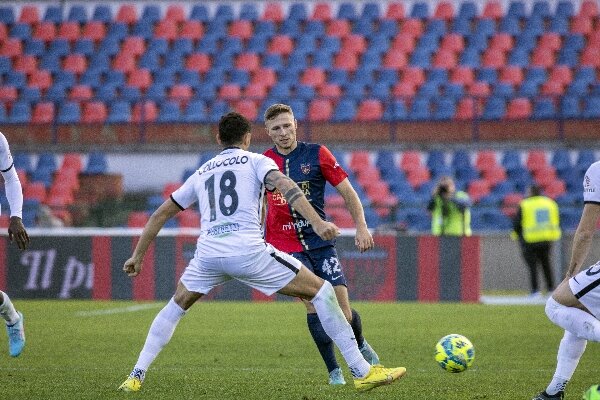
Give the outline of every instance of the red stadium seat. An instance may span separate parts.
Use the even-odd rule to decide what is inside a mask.
[[[464,40],[463,36],[457,33],[449,33],[444,36],[441,43],[440,48],[441,49],[449,50],[455,53],[463,52],[464,48]]]
[[[393,3],[388,3],[388,7],[386,11],[385,18],[386,19],[388,19],[398,21],[404,19],[405,15],[405,11],[403,3],[395,2]]]
[[[138,56],[142,55],[146,50],[144,38],[137,36],[127,36],[123,41],[121,47],[121,53],[125,53],[133,55]]]
[[[16,169],[17,175],[22,186],[28,185],[29,181],[26,171],[22,169]]]
[[[404,82],[408,82],[418,86],[425,82],[425,73],[423,69],[419,67],[409,66],[402,70],[402,76],[401,80]]]
[[[487,2],[485,6],[482,14],[482,18],[497,19],[499,19],[504,16],[504,12],[503,12],[501,3],[497,1],[492,0],[492,1]]]
[[[75,40],[79,39],[80,35],[80,27],[78,22],[72,21],[65,21],[60,24],[58,29],[57,38],[65,39],[71,42],[75,41]]]
[[[400,32],[407,34],[413,37],[417,38],[421,36],[424,30],[423,22],[419,19],[413,18],[407,18],[402,25]]]
[[[489,48],[500,50],[505,53],[513,48],[513,38],[510,34],[503,32],[499,32],[491,37],[490,44]]]
[[[562,44],[561,37],[558,33],[554,32],[545,32],[540,38],[538,43],[538,47],[542,47],[556,51],[560,50]]]
[[[136,8],[134,4],[122,4],[120,7],[116,17],[116,22],[122,22],[128,24],[132,24],[136,22],[138,18],[137,16],[137,12]]]
[[[52,192],[53,187],[56,193],[56,187],[61,186],[69,189],[64,191],[79,190],[79,180],[78,176],[80,171],[80,169],[69,167],[64,167],[60,166],[62,167],[56,172],[51,189]]]
[[[382,119],[383,113],[383,106],[380,100],[373,99],[366,99],[359,104],[357,112],[354,119],[358,121],[377,121]]]
[[[443,1],[439,3],[438,4],[434,13],[434,18],[437,19],[441,19],[447,21],[451,21],[454,17],[454,8],[451,2]]]
[[[339,53],[346,52],[358,53],[362,54],[366,50],[367,46],[367,42],[364,36],[357,34],[351,34],[342,39],[342,48]]]
[[[270,21],[277,23],[283,22],[285,18],[281,3],[270,2],[265,5],[264,12],[262,18],[263,20]]]
[[[472,201],[476,203],[483,197],[484,197],[490,193],[490,183],[486,180],[480,179],[482,180],[474,180],[469,182],[467,192]]]
[[[470,67],[466,66],[458,66],[451,71],[450,76],[450,81],[453,83],[459,83],[465,86],[471,85],[475,80],[475,76],[473,71]]]
[[[344,198],[340,195],[336,193],[337,194],[326,195],[325,198],[325,206],[328,207],[345,207],[345,202]]]
[[[571,69],[565,65],[557,65],[552,68],[549,76],[549,80],[555,81],[559,82],[564,85],[568,85],[572,80],[573,77]]]
[[[8,30],[5,23],[0,23],[0,41],[3,41],[7,39],[8,37]]]
[[[468,88],[467,93],[472,96],[483,98],[487,97],[489,96],[491,91],[488,83],[483,81],[474,81]]]
[[[332,20],[328,22],[327,27],[326,34],[329,36],[343,38],[351,34],[351,26],[349,21],[336,19],[337,20]]]
[[[491,187],[497,185],[498,183],[506,181],[507,177],[506,170],[502,166],[496,165],[496,166],[485,170],[481,173],[484,180],[488,181]]]
[[[6,214],[2,214],[1,216],[0,214],[0,229],[6,229],[9,227],[10,223],[10,216]]]
[[[7,102],[9,103],[15,101],[18,97],[18,91],[16,87],[7,85],[3,85],[1,86],[0,87],[0,101],[4,103]]]
[[[505,53],[499,49],[489,48],[483,53],[482,62],[483,66],[497,69],[502,67],[506,64],[506,60]]]
[[[52,75],[49,71],[43,70],[37,70],[32,72],[29,76],[28,83],[29,86],[36,87],[43,91],[47,89],[52,85],[53,81]]]
[[[165,19],[173,21],[177,23],[181,23],[185,21],[186,19],[185,11],[183,7],[181,5],[177,4],[172,4],[168,6],[165,16]]]
[[[220,99],[231,100],[238,100],[241,96],[241,89],[239,85],[232,83],[224,83],[220,88],[218,94]]]
[[[412,53],[416,45],[416,41],[415,37],[407,33],[399,33],[393,40],[389,51],[396,51],[404,53]]]
[[[72,87],[69,92],[69,99],[78,102],[91,99],[93,96],[93,92],[91,87],[83,84],[79,84]]]
[[[83,30],[81,36],[83,38],[89,39],[97,42],[105,38],[106,34],[106,29],[104,24],[100,21],[89,21],[83,26]]]
[[[323,97],[331,99],[339,99],[342,95],[342,91],[339,85],[331,83],[325,83],[319,87],[317,93],[319,97]]]
[[[599,13],[598,9],[598,5],[596,1],[590,0],[586,0],[581,4],[578,16],[587,17],[597,17]]]
[[[113,60],[112,66],[114,70],[119,71],[126,73],[132,72],[136,70],[136,60],[135,55],[127,52],[121,51],[123,52],[118,53]]]
[[[459,100],[454,118],[458,120],[471,120],[476,117],[477,108],[477,104],[473,98],[463,98]]]
[[[333,107],[331,101],[327,99],[313,99],[309,105],[308,114],[308,120],[312,122],[321,122],[328,121],[331,119],[333,112]]]
[[[519,207],[520,203],[523,199],[523,195],[519,193],[509,193],[503,198],[501,210],[507,217],[512,218],[515,216]]]
[[[168,182],[170,183],[166,183],[163,187],[162,196],[165,199],[169,198],[171,194],[179,188],[182,184],[181,182]]]
[[[40,20],[39,14],[38,7],[33,5],[24,5],[21,9],[20,17],[19,18],[19,22],[29,24],[31,25],[39,22]]]
[[[273,86],[277,81],[277,77],[276,73],[273,69],[269,68],[260,68],[252,72],[252,76],[251,83],[254,84],[261,84],[267,87]]]
[[[383,68],[389,69],[400,70],[408,65],[408,59],[405,53],[401,51],[390,49],[385,55],[383,59]]]
[[[56,36],[56,26],[51,22],[43,21],[36,25],[33,31],[33,37],[47,42],[54,40]]]
[[[596,48],[586,48],[583,52],[581,56],[580,62],[581,66],[585,66],[600,67],[600,49]]]
[[[589,47],[596,48],[600,48],[600,30],[596,30],[590,34],[588,38],[588,42],[587,46]]]
[[[267,88],[263,84],[257,83],[249,83],[244,89],[242,95],[244,97],[253,100],[261,100],[265,98],[267,94]]]
[[[566,185],[564,181],[559,179],[551,181],[546,185],[545,185],[543,189],[545,195],[554,199],[566,193]]]
[[[38,200],[39,202],[44,203],[46,199],[46,188],[42,182],[30,182],[24,186],[24,191],[23,195],[24,199]]]
[[[193,40],[198,40],[203,37],[204,33],[204,28],[203,24],[199,21],[195,20],[188,20],[183,23],[179,35],[181,38],[185,38]]]
[[[521,68],[517,66],[508,65],[500,69],[499,76],[499,80],[502,82],[509,83],[515,86],[520,85],[523,81],[524,77],[523,72]]]
[[[530,117],[532,112],[532,107],[531,100],[527,98],[515,98],[508,103],[506,115],[506,119],[521,119]]]
[[[202,53],[192,53],[187,57],[185,65],[186,69],[195,71],[201,73],[206,73],[211,67],[211,60],[209,55]]]
[[[556,172],[554,168],[550,166],[545,166],[533,171],[533,177],[536,183],[541,186],[545,187],[549,185],[558,179]]]
[[[357,69],[359,61],[358,57],[356,54],[341,50],[335,57],[334,60],[334,67],[340,69],[348,71],[354,71]]]
[[[537,48],[533,53],[531,60],[531,66],[537,66],[547,68],[551,68],[554,64],[554,53],[552,50],[544,48]]]
[[[193,88],[186,84],[174,84],[169,90],[169,98],[182,102],[181,101],[187,102],[192,98],[194,93]]]
[[[136,87],[141,90],[145,90],[151,85],[153,81],[152,76],[149,70],[145,69],[136,69],[129,73],[127,81],[127,85]]]
[[[313,87],[317,87],[320,86],[326,82],[326,76],[325,72],[322,68],[314,67],[310,67],[305,69],[301,76],[300,83],[306,85]]]
[[[251,21],[245,20],[237,20],[233,21],[229,27],[229,36],[236,37],[241,39],[246,40],[253,36],[253,26]]]
[[[268,52],[271,53],[278,54],[286,56],[290,54],[294,49],[294,45],[293,41],[289,36],[285,35],[275,35],[271,40],[268,47]]]
[[[255,101],[247,99],[243,99],[236,102],[234,106],[234,110],[242,115],[246,118],[251,121],[256,121],[258,114],[258,109],[256,105]]]
[[[178,36],[178,27],[176,21],[165,19],[158,22],[155,28],[154,33],[155,37],[159,38],[163,38],[170,41],[175,40]]]
[[[131,228],[142,228],[145,226],[149,219],[149,217],[148,213],[141,211],[133,211],[129,213],[127,221],[127,226]]]
[[[371,155],[369,151],[361,150],[357,150],[350,153],[349,167],[352,171],[356,172],[366,167],[373,167],[373,164],[371,160]]]
[[[83,104],[82,122],[87,123],[102,123],[106,120],[108,112],[107,109],[106,104],[100,101],[90,101]]]
[[[80,173],[83,168],[83,164],[81,159],[81,155],[78,153],[65,153],[61,165],[61,169],[72,169]]]
[[[592,32],[593,28],[593,22],[591,18],[586,16],[575,16],[571,21],[571,27],[570,31],[577,34],[588,35]]]
[[[400,162],[400,166],[403,171],[406,172],[416,169],[423,168],[420,152],[416,151],[404,151],[401,158]]]
[[[412,170],[406,171],[406,177],[408,182],[413,188],[417,188],[427,182],[431,181],[431,175],[429,170],[425,166],[421,166]]]
[[[525,163],[528,169],[533,172],[550,166],[548,164],[546,152],[542,150],[530,150],[527,154]]]
[[[435,53],[433,60],[433,66],[436,68],[449,69],[454,68],[457,64],[457,58],[455,52],[450,50],[440,49]]]
[[[353,164],[358,166],[354,170],[357,177],[357,180],[362,187],[367,187],[381,182],[381,176],[380,172],[378,168],[370,164],[370,159],[368,159],[367,164],[360,166],[356,163]]]
[[[332,18],[332,14],[330,4],[322,2],[316,4],[313,11],[312,18],[313,20],[324,21],[330,21]]]
[[[554,80],[547,80],[541,87],[541,94],[547,96],[559,96],[563,94],[564,90],[564,86],[561,82]]]
[[[245,52],[247,53],[242,53],[237,56],[235,62],[235,68],[242,70],[249,71],[254,71],[260,68],[260,58],[257,53],[249,52]]]
[[[18,72],[29,74],[36,70],[37,70],[37,60],[35,56],[24,54],[15,57],[13,61],[13,69]]]
[[[475,164],[476,168],[481,172],[487,170],[498,167],[497,157],[495,151],[489,150],[483,150],[478,152],[476,157]]]
[[[64,58],[63,63],[63,69],[66,71],[72,72],[75,74],[79,75],[83,73],[87,70],[87,60],[85,56],[81,54],[69,54]]]
[[[1,46],[0,49],[0,55],[7,57],[15,57],[23,53],[22,48],[22,43],[20,39],[14,38],[7,38]]]
[[[180,228],[200,228],[200,214],[196,211],[191,209],[187,209],[178,213],[176,216]]]
[[[55,111],[55,106],[53,102],[40,102],[35,104],[33,108],[32,117],[32,123],[50,123],[54,121]]]
[[[151,122],[155,121],[158,115],[158,109],[154,101],[145,101],[143,102],[139,102],[134,105],[132,113],[132,122]]]
[[[416,85],[412,82],[408,82],[402,81],[395,84],[392,90],[392,93],[394,97],[408,98],[412,98],[416,93]]]

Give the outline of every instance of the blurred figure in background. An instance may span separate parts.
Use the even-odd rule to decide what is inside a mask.
[[[433,194],[427,208],[431,213],[432,222],[431,227],[432,234],[438,236],[442,235],[453,236],[471,236],[471,221],[470,208],[472,204],[469,195],[465,192],[456,190],[456,186],[452,177],[443,175],[440,179],[433,192]]]
[[[11,242],[15,241],[20,250],[24,250],[29,246],[30,239],[22,222],[22,214],[23,200],[22,187],[13,162],[8,143],[4,135],[0,132],[0,171],[4,180],[5,191],[10,209],[10,220],[8,230],[9,238]],[[25,336],[22,313],[17,311],[6,293],[0,291],[0,315],[6,322],[6,326],[9,344],[9,356],[16,357],[20,355],[25,345]]]
[[[518,238],[524,259],[529,269],[532,295],[537,296],[541,295],[537,276],[538,262],[541,266],[546,283],[547,292],[551,292],[554,288],[554,283],[550,260],[550,254],[552,247],[552,243],[560,239],[561,233],[559,211],[557,203],[550,198],[542,195],[539,186],[534,185],[529,188],[527,197],[522,200],[513,221],[514,238]]]

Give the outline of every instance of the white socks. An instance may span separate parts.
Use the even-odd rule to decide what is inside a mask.
[[[545,391],[550,395],[554,395],[559,392],[564,390],[566,385],[571,378],[586,347],[587,341],[574,335],[570,331],[566,331],[560,343],[557,356],[557,364],[555,373],[551,382]]]
[[[145,343],[134,369],[146,371],[162,349],[170,340],[180,319],[187,313],[171,298],[169,302],[157,315],[152,323]]]
[[[547,301],[545,310],[548,317],[551,321],[565,330],[570,332],[579,338],[600,343],[600,321],[590,314],[577,308],[565,306],[559,303],[551,297]]]
[[[0,306],[0,316],[5,320],[7,325],[13,325],[18,322],[19,316],[16,310],[7,294],[1,291],[0,292],[0,297],[4,297],[2,303]]]
[[[364,358],[359,350],[351,327],[340,308],[332,286],[329,282],[325,281],[323,285],[315,296],[311,302],[315,308],[324,330],[337,346],[349,367],[353,377],[363,377],[367,375],[370,370],[370,365]]]

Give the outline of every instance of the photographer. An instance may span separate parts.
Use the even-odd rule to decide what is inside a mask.
[[[470,218],[470,211],[471,201],[467,193],[460,191],[456,191],[454,180],[449,176],[444,176],[439,181],[433,192],[433,195],[428,205],[428,209],[431,213],[432,221],[431,227],[433,235],[464,236],[471,236]]]

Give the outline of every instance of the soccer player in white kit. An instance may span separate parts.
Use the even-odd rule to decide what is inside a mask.
[[[551,321],[566,331],[560,343],[557,356],[557,366],[552,380],[546,389],[534,397],[533,400],[564,399],[564,389],[571,378],[586,347],[587,341],[600,342],[600,261],[585,269],[581,268],[589,252],[596,227],[600,217],[600,161],[592,164],[586,172],[583,182],[583,191],[584,205],[583,212],[574,237],[573,242],[571,259],[565,279],[560,283],[546,303],[546,314]]]
[[[7,140],[4,135],[0,132],[0,171],[4,179],[5,191],[8,201],[10,209],[10,219],[8,231],[10,242],[15,241],[20,250],[26,249],[29,244],[30,240],[26,230],[22,222],[22,217],[23,197],[21,184],[14,165]],[[9,346],[9,353],[12,357],[16,357],[20,355],[25,345],[25,337],[22,313],[17,311],[6,293],[0,291],[0,315],[6,322]]]
[[[264,191],[278,189],[290,204],[310,222],[317,234],[328,241],[339,234],[337,226],[320,218],[295,182],[280,172],[273,160],[260,154],[248,152],[251,139],[251,124],[238,113],[228,113],[220,119],[217,141],[224,147],[222,152],[204,164],[154,212],[145,227],[131,258],[125,262],[123,269],[130,276],[136,276],[140,273],[144,255],[152,241],[169,218],[198,201],[201,217],[201,232],[194,257],[184,271],[172,299],[158,314],[151,325],[145,344],[131,373],[119,389],[125,391],[139,391],[150,365],[170,339],[179,321],[193,304],[212,289],[233,278],[269,296],[276,292],[309,300],[314,306],[328,335],[333,339],[348,364],[358,390],[369,390],[378,386],[391,383],[405,374],[406,368],[385,368],[380,365],[371,366],[361,354],[351,328],[339,306],[332,285],[316,276],[298,260],[266,243],[262,235],[261,216]]]

